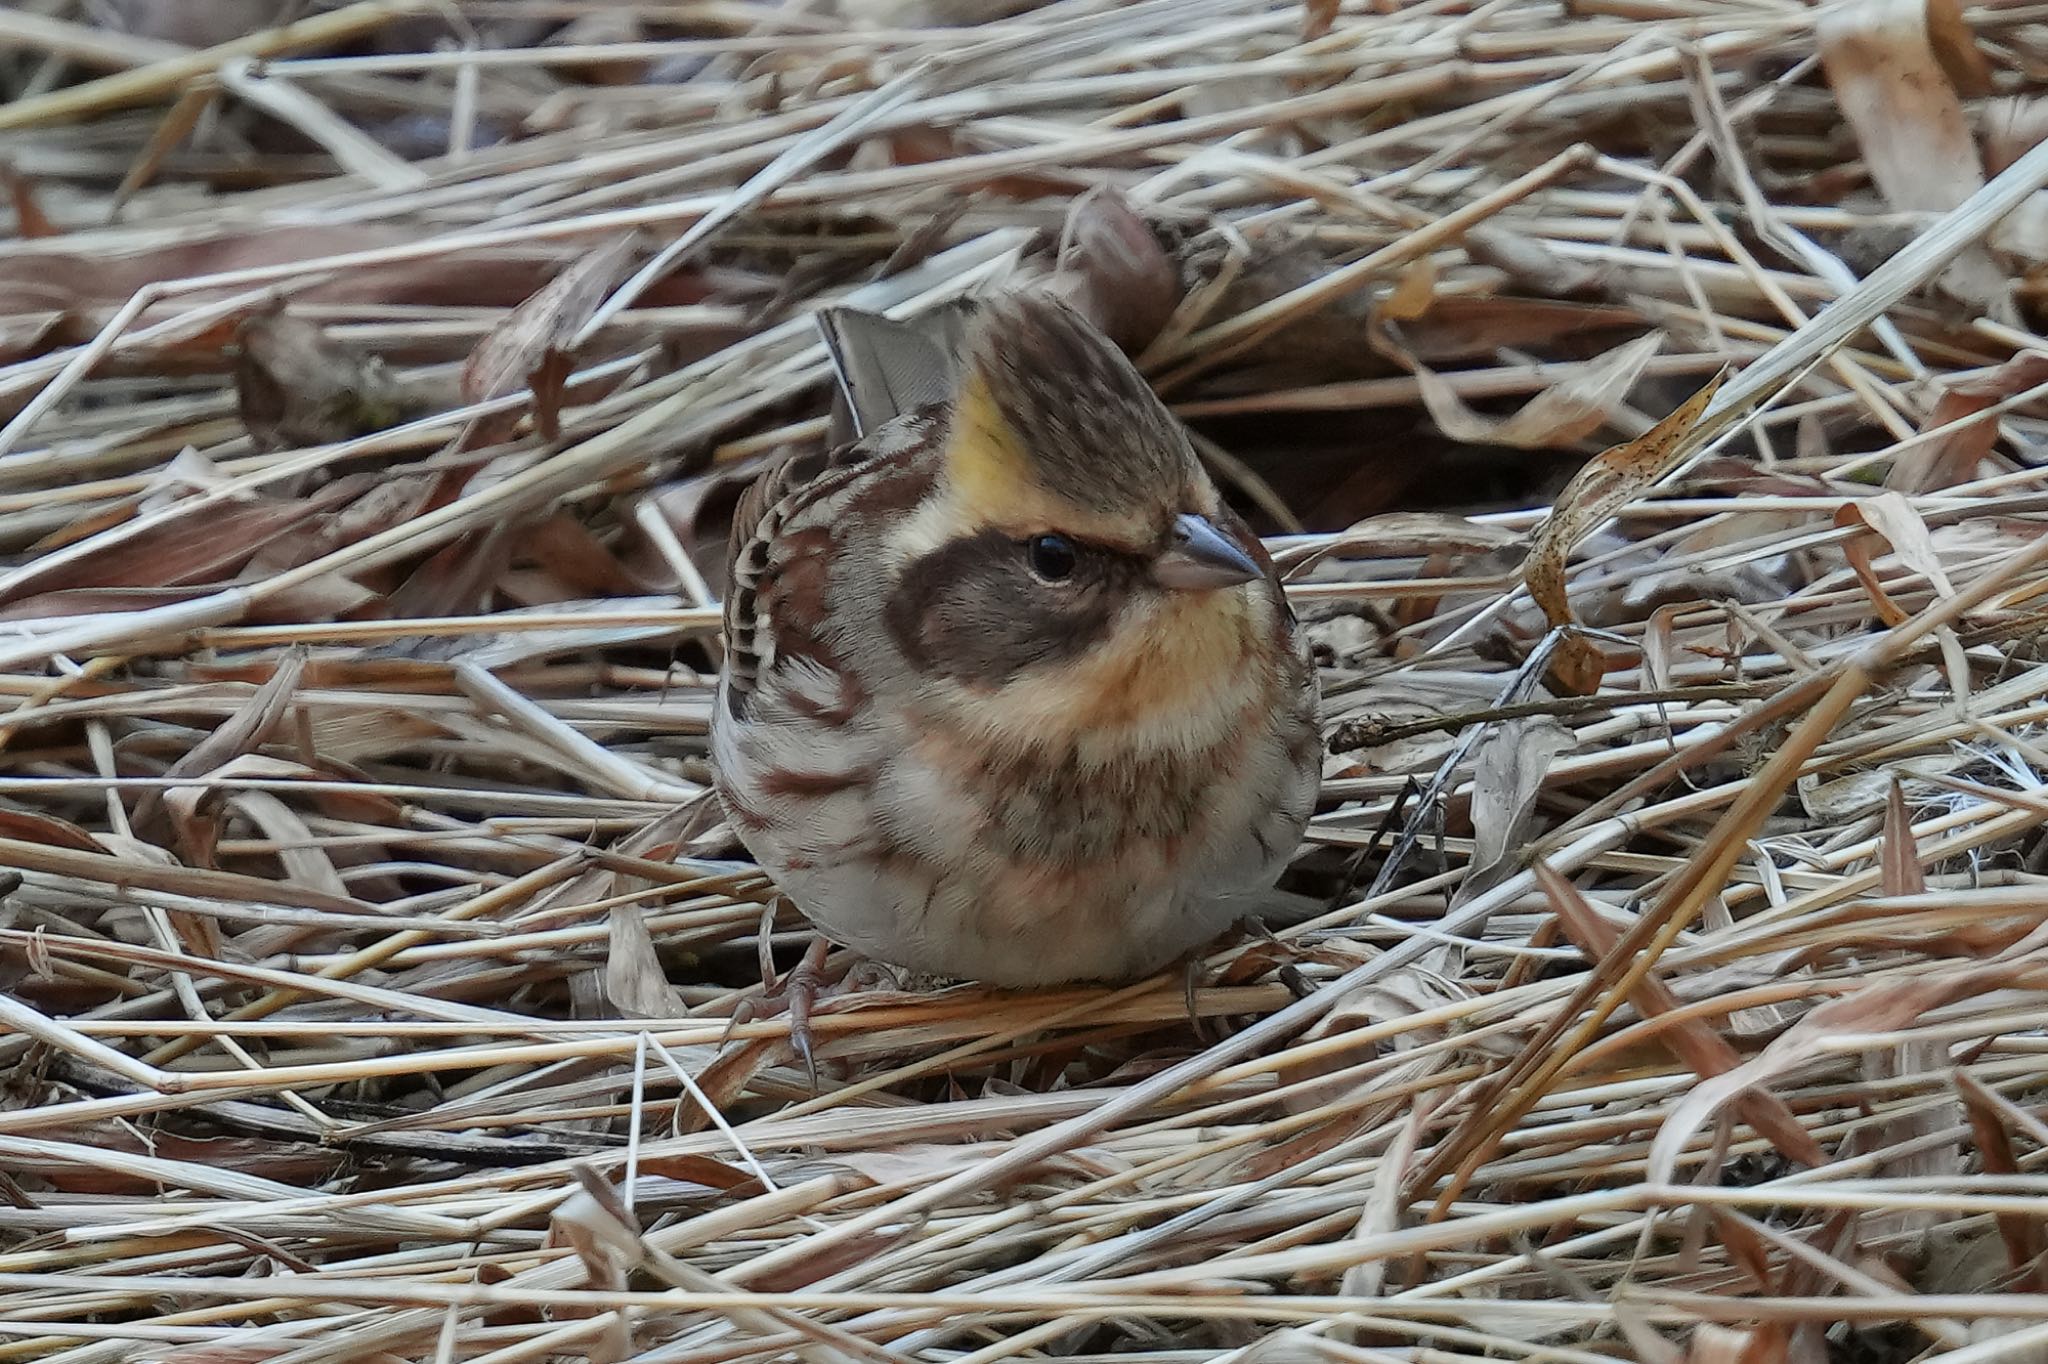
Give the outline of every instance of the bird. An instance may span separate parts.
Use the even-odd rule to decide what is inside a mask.
[[[709,732],[717,792],[732,833],[826,942],[912,973],[1010,988],[1137,980],[1171,965],[1250,914],[1298,849],[1322,776],[1316,671],[1270,555],[1209,479],[1188,435],[1128,358],[1076,309],[1045,289],[1020,288],[951,304],[905,322],[845,307],[819,315],[838,388],[839,441],[788,455],[742,494],[730,536],[724,653]]]

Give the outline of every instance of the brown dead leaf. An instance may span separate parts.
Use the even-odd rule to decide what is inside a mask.
[[[131,1124],[107,1122],[42,1129],[36,1135],[45,1142],[207,1166],[245,1176],[314,1187],[333,1176],[350,1158],[346,1152],[312,1143],[265,1138],[183,1136],[168,1130],[152,1130],[146,1139]],[[11,1151],[7,1161],[10,1172],[32,1174],[67,1192],[152,1197],[163,1194],[162,1182],[117,1164],[91,1165]]]
[[[2014,1175],[2022,1173],[2008,1130],[2008,1119],[2016,1107],[1967,1072],[1958,1068],[1953,1075],[1964,1105],[1984,1173],[1996,1175]],[[2038,1219],[2010,1214],[1998,1214],[1994,1218],[2013,1270],[2028,1270],[2028,1278],[2039,1281],[2040,1269],[2034,1264],[2048,1246]]]
[[[1438,294],[1423,314],[1401,322],[1400,335],[1401,348],[1416,361],[1431,363],[1492,358],[1502,348],[1524,349],[1551,345],[1563,339],[1603,330],[1641,331],[1643,315],[1629,308],[1514,297],[1480,297]]]
[[[697,1185],[727,1193],[743,1190],[755,1191],[761,1187],[757,1176],[726,1162],[702,1155],[679,1153],[680,1154],[644,1157],[639,1167],[642,1174]]]
[[[565,349],[617,283],[636,241],[630,233],[589,251],[519,305],[478,343],[461,375],[461,394],[466,403],[478,403],[505,396],[525,385],[534,391],[536,425],[553,430],[570,358]],[[517,425],[517,413],[504,413],[474,421],[462,437],[460,449],[497,443]]]
[[[308,653],[304,645],[294,645],[279,658],[271,675],[230,718],[184,754],[165,771],[166,778],[199,777],[211,773],[231,759],[262,746],[286,715],[304,670]],[[134,820],[138,826],[147,824],[162,806],[165,791],[146,791],[137,803]]]
[[[614,906],[608,913],[608,949],[604,974],[605,995],[624,1017],[648,1019],[679,1017],[685,1012],[661,965],[642,910],[636,905]]]
[[[535,560],[562,589],[567,597],[594,597],[640,595],[656,584],[641,580],[626,568],[605,544],[576,517],[559,514],[522,531],[520,557]]]
[[[43,212],[30,181],[11,166],[0,163],[0,180],[4,182],[16,219],[15,235],[23,239],[45,238],[60,235],[59,231]]]
[[[1854,504],[1863,521],[1889,542],[1896,557],[1908,568],[1925,577],[1941,597],[1954,597],[1955,589],[1937,552],[1927,523],[1908,499],[1896,492],[1887,491],[1870,498],[1861,499]]]
[[[1910,614],[1889,596],[1875,570],[1872,550],[1880,538],[1873,533],[1851,535],[1843,544],[1844,555],[1872,603],[1880,619],[1889,627],[1895,627],[1909,618]],[[1867,525],[1853,504],[1845,504],[1834,514],[1834,523],[1839,526]]]
[[[1859,0],[1855,4],[1831,6],[1820,11],[1816,28],[1826,78],[1856,137],[1869,173],[1888,204],[1896,210],[1945,212],[1956,208],[1984,185],[1983,168],[1955,87],[1938,56],[1929,23],[1939,0]],[[1957,257],[1940,277],[1945,291],[1979,309],[1990,310],[2005,300],[2009,282],[1986,250],[1978,246]]]
[[[84,588],[135,587],[165,588],[225,579],[267,545],[288,535],[322,509],[322,499],[284,501],[264,499],[230,502],[194,500],[189,508],[132,530],[117,529],[135,515],[131,505],[110,516],[96,516],[33,547],[36,556],[26,567],[0,580],[0,602],[16,601],[33,595]]]
[[[388,224],[257,226],[225,221],[210,232],[180,230],[159,247],[102,253],[12,252],[0,258],[0,315],[54,309],[77,315],[85,325],[71,340],[81,345],[97,334],[105,317],[98,309],[123,304],[145,285],[279,267],[418,243],[416,230]],[[533,293],[532,281],[564,264],[563,248],[551,242],[499,246],[468,256],[433,255],[332,272],[294,285],[293,302],[400,304],[511,308]],[[702,276],[685,270],[654,286],[642,301],[649,307],[702,302],[708,295]],[[169,320],[192,307],[187,299],[169,299],[141,313],[130,332]]]
[[[1907,494],[1937,491],[1974,479],[1982,462],[1990,457],[2000,435],[1996,420],[1979,420],[1939,438],[1910,447],[1895,458],[1885,480],[1885,487]],[[2048,383],[2048,351],[2027,350],[1987,373],[1944,385],[1921,431],[1934,430],[1982,411],[2007,398]]]
[[[1567,448],[1607,422],[1664,341],[1663,333],[1653,333],[1636,339],[1577,369],[1564,381],[1546,389],[1512,415],[1500,420],[1480,415],[1467,406],[1451,386],[1428,368],[1417,365],[1414,375],[1423,401],[1438,429],[1453,439],[1525,449]]]
[[[609,1185],[580,1167],[576,1171],[581,1187],[555,1208],[550,1220],[550,1240],[570,1247],[584,1267],[586,1287],[603,1292],[620,1292],[627,1287],[629,1271],[642,1262],[646,1254],[639,1222]],[[582,1347],[585,1357],[595,1364],[610,1364],[625,1357],[631,1348],[632,1333],[625,1314],[614,1313],[601,1335]],[[561,1315],[574,1318],[595,1316],[604,1310],[597,1307],[561,1308]]]
[[[1837,1036],[1896,1030],[1954,999],[2005,987],[2026,968],[2021,964],[1995,963],[1961,970],[1933,972],[1902,980],[1895,977],[1821,1004],[1749,1061],[1699,1084],[1671,1111],[1652,1144],[1647,1177],[1651,1182],[1668,1183],[1673,1179],[1677,1161],[1690,1139],[1722,1105],[1748,1090],[1828,1054],[1827,1043]]]
[[[1929,41],[1938,63],[1959,95],[1970,100],[1987,95],[1993,90],[1992,69],[1988,58],[1977,42],[1974,31],[1965,17],[1960,0],[1925,0],[1925,20]]]
[[[1101,185],[1076,200],[1064,223],[1050,289],[1068,300],[1128,354],[1138,354],[1158,336],[1182,300],[1180,274],[1150,224],[1118,190]]]
[[[1301,37],[1305,43],[1328,35],[1332,30],[1341,8],[1341,0],[1304,0],[1304,10]]]
[[[96,839],[84,829],[53,816],[22,811],[0,810],[0,837],[85,852],[100,853],[105,850]]]
[[[239,412],[252,440],[263,450],[276,450],[337,443],[389,428],[419,413],[419,405],[405,396],[379,359],[332,341],[320,327],[280,309],[249,319],[238,328],[235,373]]]
[[[1912,614],[1890,597],[1877,573],[1872,550],[1880,540],[1888,544],[1901,564],[1927,577],[1941,596],[1954,596],[1954,590],[1939,559],[1924,521],[1901,494],[1890,492],[1844,504],[1834,513],[1834,524],[1842,527],[1865,526],[1869,533],[1853,535],[1844,542],[1844,555],[1887,626],[1897,626]]]
[[[1537,716],[1506,720],[1490,728],[1476,744],[1470,817],[1474,830],[1474,848],[1468,873],[1456,895],[1460,902],[1498,883],[1518,868],[1510,853],[1521,845],[1544,777],[1557,757],[1575,747],[1572,731],[1550,717]]]
[[[165,793],[164,806],[175,836],[190,866],[216,867],[215,852],[221,823],[217,812],[223,804],[279,846],[276,855],[289,882],[315,888],[344,899],[351,891],[311,828],[278,796],[262,790],[238,789],[238,779],[293,779],[326,784],[331,774],[301,764],[256,753],[246,753],[227,760],[208,774],[208,785],[175,787]]]
[[[515,540],[523,527],[495,526],[460,536],[421,561],[387,597],[387,612],[397,618],[477,614],[488,610],[499,581],[512,562]]]
[[[153,181],[162,168],[164,162],[197,128],[201,120],[221,99],[223,90],[217,81],[206,80],[189,85],[165,113],[147,141],[138,152],[113,194],[109,209],[109,221],[118,220],[128,203],[138,191]]]
[[[1541,860],[1532,867],[1539,885],[1557,913],[1567,935],[1592,961],[1602,960],[1613,948],[1620,936],[1570,880]],[[1816,1168],[1826,1162],[1825,1153],[1784,1102],[1760,1086],[1741,1093],[1735,1102],[1744,1120],[1788,1159]],[[1703,1018],[1689,1018],[1660,1030],[1658,1036],[1679,1060],[1704,1080],[1731,1072],[1742,1064],[1738,1051]],[[1654,970],[1630,993],[1630,1000],[1646,1020],[1678,1012],[1681,1002]]]
[[[1902,786],[1894,778],[1888,795],[1881,839],[1881,889],[1885,896],[1900,896],[1925,893],[1927,887],[1918,849],[1906,809]]]
[[[1526,588],[1553,628],[1574,624],[1566,583],[1566,565],[1574,547],[1620,507],[1652,486],[1685,452],[1687,439],[1725,377],[1725,370],[1647,432],[1626,443],[1609,448],[1584,466],[1557,498],[1552,513],[1538,529],[1523,571]],[[1605,667],[1604,656],[1588,641],[1574,637],[1562,641],[1551,668],[1552,683],[1575,695],[1592,694]]]

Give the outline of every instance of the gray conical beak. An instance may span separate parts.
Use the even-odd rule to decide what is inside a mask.
[[[1205,517],[1185,513],[1176,518],[1170,547],[1155,560],[1152,575],[1159,585],[1178,590],[1211,590],[1252,581],[1263,576],[1263,570],[1249,554]]]

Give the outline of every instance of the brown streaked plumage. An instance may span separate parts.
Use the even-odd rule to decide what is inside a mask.
[[[934,333],[842,313],[825,326],[858,440],[783,463],[747,493],[735,520],[727,614],[728,655],[711,732],[720,792],[742,841],[823,934],[870,957],[924,972],[1018,986],[1142,976],[1219,933],[1269,888],[1299,840],[1320,778],[1315,683],[1269,558],[1217,495],[1180,428],[1125,357],[1070,308],[1045,295],[1016,293],[945,315]]]

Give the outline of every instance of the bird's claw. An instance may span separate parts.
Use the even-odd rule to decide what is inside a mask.
[[[822,936],[814,937],[801,960],[777,982],[764,973],[763,995],[741,1000],[727,1024],[725,1039],[729,1040],[734,1029],[743,1023],[758,1021],[787,1012],[790,1046],[803,1064],[813,1093],[819,1090],[814,1040],[810,1025],[817,1003],[829,986],[826,963],[832,944]]]

